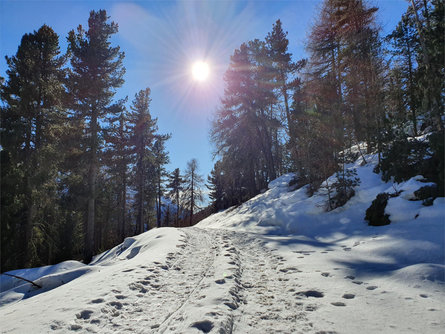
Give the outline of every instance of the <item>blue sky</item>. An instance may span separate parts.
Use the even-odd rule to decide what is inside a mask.
[[[131,103],[137,91],[150,87],[152,91],[151,114],[158,118],[159,132],[171,133],[172,137],[167,144],[171,162],[167,167],[170,171],[177,167],[183,170],[190,158],[196,158],[205,177],[212,168],[212,147],[209,141],[210,121],[224,89],[222,77],[234,50],[242,43],[256,38],[263,39],[271,29],[276,19],[281,19],[284,29],[289,32],[290,48],[295,60],[305,57],[305,39],[317,15],[317,9],[321,2],[316,0],[262,1],[117,1],[68,1],[58,0],[48,1],[0,0],[0,75],[5,77],[6,65],[4,56],[15,54],[23,34],[36,30],[43,24],[49,25],[59,34],[62,53],[66,51],[66,35],[80,24],[86,27],[90,10],[106,9],[112,20],[119,24],[119,33],[113,37],[113,45],[119,45],[126,55],[124,64],[126,68],[125,83],[117,92],[116,98],[128,96]],[[380,8],[377,18],[385,35],[393,29],[408,6],[407,0],[373,0],[372,4]],[[193,62],[204,59],[209,63],[211,70],[208,80],[198,83],[192,79],[190,68]]]

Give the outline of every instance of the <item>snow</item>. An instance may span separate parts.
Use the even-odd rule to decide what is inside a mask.
[[[179,229],[169,228],[154,229],[135,237],[127,238],[121,245],[96,256],[89,265],[70,260],[54,266],[13,271],[9,273],[33,280],[43,288],[38,289],[30,284],[10,277],[1,276],[0,312],[2,333],[52,332],[57,333],[76,332],[195,333],[388,333],[442,333],[445,327],[445,198],[436,198],[432,206],[423,206],[421,201],[414,201],[414,191],[427,184],[420,175],[400,184],[385,183],[373,171],[377,157],[370,155],[364,157],[368,163],[362,166],[362,158],[347,167],[356,169],[361,182],[356,188],[356,193],[345,206],[326,213],[326,190],[322,189],[309,198],[305,187],[295,190],[287,185],[294,175],[287,174],[271,182],[268,190],[245,203],[208,217],[195,227]],[[390,217],[391,225],[377,227],[368,226],[364,220],[365,212],[377,194],[382,192],[400,193],[399,197],[390,197],[385,211]]]

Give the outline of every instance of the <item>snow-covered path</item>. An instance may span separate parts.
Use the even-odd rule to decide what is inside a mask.
[[[107,333],[339,333],[375,332],[416,333],[425,330],[429,333],[441,333],[445,325],[443,315],[445,296],[442,283],[410,286],[387,280],[384,275],[355,277],[353,269],[347,263],[348,256],[357,254],[371,244],[380,242],[384,236],[361,237],[334,243],[327,243],[288,236],[273,236],[215,228],[192,227],[181,229],[157,229],[140,236],[127,245],[119,246],[103,255],[91,272],[50,291],[0,307],[1,333],[57,333],[76,332]]]
[[[294,267],[286,267],[284,259],[265,247],[264,241],[252,234],[213,229],[186,228],[181,230],[183,236],[177,246],[177,251],[168,253],[165,262],[155,261],[149,265],[141,265],[136,268],[122,271],[133,277],[133,281],[124,286],[120,286],[116,283],[110,294],[96,299],[92,299],[91,304],[103,304],[95,311],[87,309],[77,313],[71,329],[85,329],[92,332],[129,332],[144,333],[148,332],[159,333],[211,332],[224,333],[275,333],[279,332],[294,333],[305,333],[310,329],[302,303],[293,304],[289,297],[295,284],[293,276],[300,271]]]

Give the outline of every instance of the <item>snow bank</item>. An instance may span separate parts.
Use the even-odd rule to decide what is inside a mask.
[[[88,274],[93,272],[98,273],[106,267],[111,267],[110,270],[114,270],[123,266],[133,266],[137,265],[141,262],[146,263],[164,259],[169,249],[176,246],[181,235],[180,231],[173,228],[164,228],[149,231],[137,236],[126,238],[123,243],[105,252],[94,257],[91,263],[87,265],[77,261],[67,261],[54,265],[35,268],[14,270],[6,273],[12,275],[19,276],[32,281],[41,287],[40,289],[25,281],[6,275],[1,275],[0,282],[0,306],[26,299],[59,287]]]
[[[354,253],[357,257],[350,260],[350,265],[360,270],[375,271],[398,271],[394,273],[398,278],[409,273],[413,277],[433,276],[438,280],[442,279],[445,261],[445,198],[437,198],[432,206],[423,206],[421,201],[414,201],[414,191],[432,183],[425,183],[422,176],[416,176],[405,182],[399,183],[384,183],[379,175],[372,172],[378,160],[374,154],[365,157],[368,163],[362,167],[362,158],[351,164],[347,168],[355,168],[361,183],[355,188],[356,194],[345,205],[330,212],[326,212],[327,195],[325,189],[321,189],[310,198],[307,194],[307,188],[303,187],[294,191],[288,185],[294,174],[285,175],[270,183],[269,190],[240,205],[209,217],[199,223],[198,227],[220,228],[271,235],[294,235],[294,238],[305,238],[314,242],[330,243],[344,246],[356,243],[361,243]],[[377,195],[382,192],[395,193],[400,191],[400,196],[390,198],[385,212],[390,216],[391,224],[379,227],[369,226],[364,219],[366,210]],[[436,269],[434,275],[421,271],[432,266]],[[335,176],[331,176],[329,182],[333,181]]]

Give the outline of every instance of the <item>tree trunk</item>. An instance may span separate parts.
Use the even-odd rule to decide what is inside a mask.
[[[25,267],[30,264],[31,256],[31,243],[33,227],[34,205],[32,193],[31,178],[31,174],[33,170],[33,160],[32,158],[31,143],[32,123],[30,120],[28,123],[28,128],[26,133],[25,152],[25,192],[26,214],[24,241],[23,247],[24,251],[22,260],[20,264],[21,267]]]
[[[175,221],[176,227],[178,227],[179,217],[179,189],[180,188],[176,189],[176,203],[177,207],[176,210],[176,214]]]
[[[192,170],[191,181],[191,197],[190,214],[190,220],[189,225],[192,226],[193,217],[194,201],[194,173]]]
[[[85,240],[85,246],[84,263],[89,263],[92,257],[95,250],[94,240],[95,224],[95,200],[96,190],[97,168],[98,132],[97,113],[94,107],[92,111],[91,124],[91,150],[90,165],[88,173],[88,203],[87,222]]]
[[[122,199],[121,226],[120,234],[121,236],[121,240],[122,242],[125,238],[126,234],[126,187],[127,187],[125,171],[123,171],[123,176],[122,195]]]
[[[161,178],[160,165],[157,179],[157,191],[158,189],[157,196],[157,200],[158,204],[157,211],[157,226],[158,228],[161,227]]]

